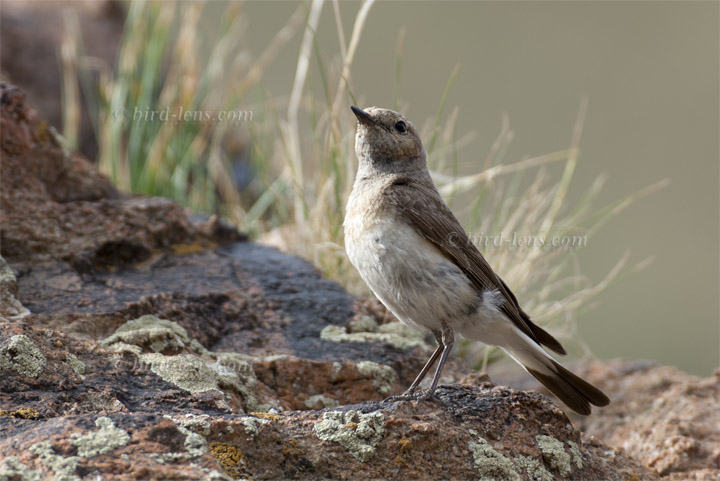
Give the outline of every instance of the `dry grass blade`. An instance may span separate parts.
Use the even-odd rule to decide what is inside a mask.
[[[124,190],[171,197],[199,212],[220,213],[261,239],[313,261],[323,273],[343,284],[351,293],[366,296],[370,294],[343,251],[343,216],[355,173],[354,137],[355,123],[346,106],[356,100],[352,90],[352,67],[374,0],[365,0],[357,12],[347,44],[342,22],[343,2],[331,0],[341,58],[326,62],[315,35],[320,22],[324,0],[316,0],[298,7],[257,58],[243,46],[247,22],[236,3],[230,2],[212,39],[200,26],[205,11],[205,3],[131,2],[115,70],[101,71],[98,92],[99,166]],[[458,107],[445,116],[446,102],[457,71],[455,67],[440,98],[436,115],[424,123],[423,135],[429,154],[429,167],[441,193],[451,205],[455,199],[465,201],[463,209],[454,209],[495,270],[502,275],[534,319],[565,339],[574,332],[577,316],[594,305],[600,293],[614,282],[644,266],[649,260],[631,267],[625,255],[599,283],[582,276],[575,252],[607,222],[633,202],[667,184],[665,180],[599,209],[592,207],[606,180],[601,175],[574,208],[567,209],[567,192],[579,159],[580,139],[588,104],[583,98],[568,149],[511,162],[505,158],[514,135],[507,115],[503,115],[499,134],[486,156],[478,156],[483,167],[460,165],[457,154],[471,145],[474,133],[456,133]],[[208,112],[245,108],[252,101],[251,122],[240,126],[198,122],[137,122],[130,116],[115,118],[115,112],[127,112],[139,105],[158,110],[166,108]],[[258,94],[268,67],[304,22],[292,88],[287,98]],[[224,147],[225,137],[240,132],[252,138],[252,165],[256,172],[249,188],[253,195],[238,191],[233,161]],[[68,135],[72,137],[77,119],[72,110],[77,103],[80,48],[69,43],[63,46],[65,116]],[[396,75],[393,106],[405,107],[398,97],[404,33],[399,33],[395,54]],[[493,350],[479,350],[476,344],[461,349],[471,360],[486,363],[498,356]],[[322,94],[317,98],[309,72],[312,61],[318,61]],[[565,162],[560,177],[552,168],[559,162]],[[200,52],[198,45],[211,45],[209,52]]]

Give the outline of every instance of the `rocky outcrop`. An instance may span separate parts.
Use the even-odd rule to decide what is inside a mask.
[[[584,419],[579,424],[583,430],[596,436],[611,445],[619,447],[667,480],[720,481],[720,370],[716,370],[710,377],[701,379],[679,371],[675,368],[648,363],[615,361],[610,363],[597,363],[590,366],[587,376],[592,380],[602,381],[603,387],[616,402],[597,415]]]
[[[37,479],[378,479],[615,480],[657,479],[657,475],[624,453],[635,447],[611,447],[573,427],[566,415],[542,395],[494,386],[476,374],[439,389],[436,400],[403,403],[380,401],[408,385],[430,352],[424,339],[390,318],[377,303],[357,301],[303,260],[243,240],[242,236],[216,219],[194,220],[172,201],[119,194],[87,161],[63,150],[53,131],[38,120],[17,89],[1,85],[3,163],[1,173],[2,231],[0,285],[0,480]],[[587,430],[612,437],[610,432],[587,423]],[[447,375],[467,371],[458,364]]]

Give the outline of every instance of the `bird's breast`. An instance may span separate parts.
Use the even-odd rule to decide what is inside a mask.
[[[400,218],[391,215],[383,216],[356,215],[345,220],[346,248],[349,258],[364,280],[379,299],[401,320],[412,327],[438,329],[441,321],[454,317],[476,301],[478,294],[470,281],[460,269],[411,226]]]

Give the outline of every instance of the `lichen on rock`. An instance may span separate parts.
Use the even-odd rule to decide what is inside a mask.
[[[43,478],[41,471],[34,470],[21,462],[19,460],[16,456],[11,456],[6,458],[0,466],[0,481],[19,479],[25,481],[41,481]]]
[[[312,409],[319,403],[326,408],[331,408],[339,406],[339,402],[336,400],[325,396],[321,394],[317,394],[311,396],[304,401],[305,406]]]
[[[372,361],[362,361],[356,364],[358,369],[364,375],[372,376],[373,381],[373,385],[381,395],[386,395],[391,391],[392,385],[398,381],[397,373],[389,366],[379,364]]]
[[[20,374],[35,378],[41,373],[47,361],[45,357],[35,344],[26,335],[20,334],[11,337],[5,346],[0,345],[0,370],[4,369],[13,370]]]
[[[472,454],[474,463],[481,476],[481,480],[514,481],[522,481],[522,479],[516,470],[513,462],[508,458],[497,451],[482,437],[478,437],[476,442],[469,441],[468,446]]]
[[[57,452],[50,441],[43,441],[30,446],[29,451],[37,456],[43,465],[55,474],[55,479],[62,479],[68,481],[80,480],[80,477],[75,475],[75,471],[83,459],[88,459],[111,451],[128,443],[130,439],[129,433],[117,427],[109,417],[100,417],[94,421],[99,430],[86,433],[88,434],[73,433],[68,441],[72,445],[77,447],[77,455],[67,456]]]
[[[248,462],[239,447],[230,443],[216,442],[211,442],[209,448],[211,453],[215,457],[225,473],[235,479],[243,478],[249,475]]]
[[[18,320],[30,315],[30,311],[24,307],[17,297],[17,280],[12,270],[4,258],[0,255],[0,319],[5,318],[9,320]]]
[[[410,328],[399,322],[391,322],[379,325],[370,316],[363,316],[358,320],[350,322],[348,327],[329,325],[322,329],[320,337],[325,340],[338,343],[347,342],[357,343],[378,342],[383,342],[399,349],[410,349],[416,347],[427,347],[423,333]]]
[[[71,436],[70,443],[78,448],[78,455],[82,457],[89,458],[102,454],[108,453],[118,447],[126,445],[130,439],[129,435],[126,431],[116,427],[112,420],[107,417],[100,417],[95,421],[95,425],[101,429],[89,433],[85,435],[81,435],[76,433]]]
[[[142,362],[148,365],[152,371],[166,381],[171,383],[180,388],[190,392],[202,392],[212,390],[219,390],[217,372],[205,361],[194,355],[182,354],[171,356],[167,356],[157,353],[151,354],[143,354],[140,358]]]
[[[364,462],[370,459],[375,453],[376,446],[383,437],[384,429],[384,415],[380,412],[364,413],[355,410],[343,411],[332,411],[323,413],[322,420],[314,425],[313,429],[317,437],[324,441],[331,441],[339,443],[355,458]]]
[[[525,471],[530,481],[554,481],[552,474],[548,472],[540,461],[531,457],[520,455],[515,460],[515,462],[520,469]]]
[[[72,353],[66,353],[65,361],[78,375],[83,376],[85,372],[85,364],[81,361]]]
[[[543,435],[537,435],[536,440],[543,454],[543,458],[546,459],[552,469],[564,476],[567,476],[572,471],[571,460],[571,456],[565,451],[564,444],[559,440],[551,436]]]
[[[245,432],[249,435],[253,437],[257,435],[259,431],[261,425],[270,424],[271,420],[254,416],[243,416],[240,420],[244,426]]]
[[[190,339],[185,329],[174,322],[165,319],[161,319],[154,315],[144,315],[138,318],[128,321],[116,329],[112,335],[101,341],[102,345],[112,348],[113,344],[120,343],[138,346],[143,352],[160,353],[173,353],[190,345]]]
[[[583,465],[582,457],[582,453],[579,448],[578,444],[572,441],[567,441],[568,446],[569,446],[573,461],[578,469],[582,469]]]

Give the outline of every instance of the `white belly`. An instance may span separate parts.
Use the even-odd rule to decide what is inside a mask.
[[[346,248],[349,258],[364,280],[380,301],[408,326],[422,330],[439,330],[443,321],[452,325],[473,315],[482,299],[478,292],[461,270],[444,256],[437,248],[419,235],[407,224],[388,219],[377,222],[370,228],[359,225],[346,224]]]

